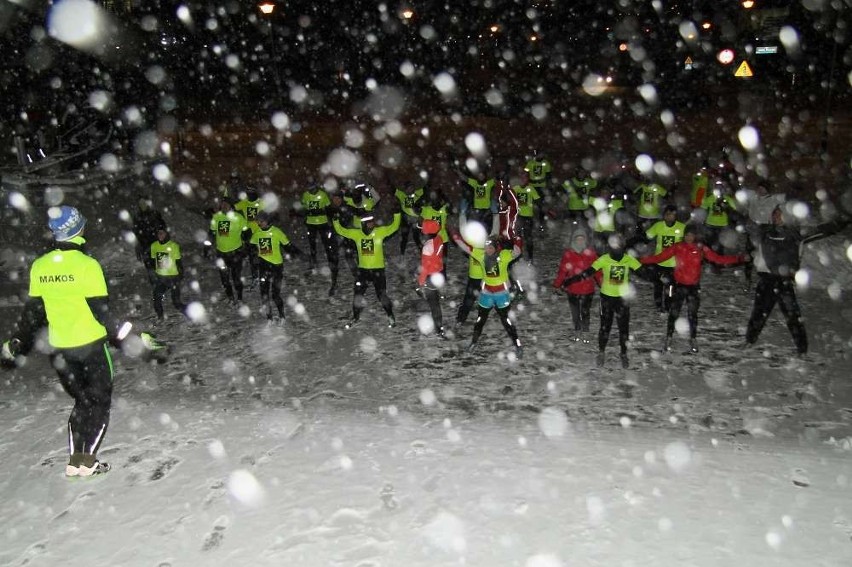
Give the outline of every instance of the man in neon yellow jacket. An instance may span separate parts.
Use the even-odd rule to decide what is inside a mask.
[[[298,214],[304,217],[307,238],[309,246],[310,267],[313,271],[317,266],[317,239],[321,240],[331,270],[332,282],[332,289],[336,288],[337,280],[337,265],[335,259],[336,250],[332,249],[336,245],[330,223],[328,211],[331,206],[331,200],[328,194],[320,184],[312,184],[309,188],[302,193],[298,206]],[[333,291],[328,294],[333,296]]]
[[[655,244],[654,254],[660,254],[665,249],[683,240],[685,224],[677,220],[677,207],[673,205],[667,205],[664,210],[663,219],[650,226],[646,232],[646,238]],[[653,279],[654,289],[653,293],[655,304],[659,312],[668,313],[673,294],[674,279],[673,274],[676,263],[674,257],[654,265],[653,269],[655,273]]]
[[[97,453],[109,424],[114,373],[114,368],[108,345],[120,346],[130,333],[131,324],[119,322],[110,311],[107,285],[100,263],[84,252],[86,219],[76,208],[68,206],[50,207],[48,225],[55,239],[54,249],[35,260],[30,271],[29,298],[18,320],[14,337],[3,343],[0,358],[5,366],[25,365],[25,357],[35,345],[37,334],[42,327],[47,326],[51,362],[59,377],[62,388],[76,401],[68,422],[69,461],[64,471],[67,477],[90,476],[108,471],[109,465],[98,460]],[[151,346],[151,336],[142,333],[144,346]]]
[[[397,212],[393,217],[391,224],[387,226],[377,226],[374,215],[367,215],[360,218],[360,228],[344,228],[336,217],[333,221],[334,230],[337,234],[354,242],[358,258],[358,270],[354,285],[353,302],[353,319],[345,325],[347,329],[358,323],[364,306],[364,295],[368,286],[373,284],[377,296],[388,317],[388,326],[393,328],[396,324],[391,301],[386,292],[387,285],[385,273],[384,240],[392,236],[399,229],[401,222],[401,213]]]
[[[255,247],[255,253],[258,259],[258,264],[262,310],[266,315],[268,321],[273,321],[274,318],[270,302],[270,298],[277,310],[279,323],[285,318],[284,309],[284,304],[281,292],[283,277],[283,265],[285,257],[280,251],[297,256],[302,254],[300,250],[291,243],[287,235],[276,226],[272,225],[273,217],[269,212],[261,212],[257,218],[258,228],[252,235],[249,243]]]
[[[232,302],[241,302],[243,298],[242,268],[246,242],[251,234],[245,218],[234,210],[231,201],[224,199],[220,202],[220,209],[211,219],[209,228],[217,256],[216,266],[219,270],[220,278],[227,297]]]
[[[181,299],[181,285],[184,273],[180,245],[172,240],[168,230],[164,225],[157,229],[157,240],[151,244],[149,254],[154,264],[155,280],[152,299],[155,312],[160,321],[164,321],[163,301],[166,293],[170,293],[173,306],[181,313],[185,315],[187,306]]]

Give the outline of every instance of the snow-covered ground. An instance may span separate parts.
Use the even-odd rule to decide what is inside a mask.
[[[570,342],[568,302],[549,290],[565,238],[563,226],[555,225],[541,238],[534,266],[521,271],[530,293],[514,312],[525,348],[523,361],[514,360],[499,322],[492,316],[476,354],[460,353],[471,333],[473,316],[458,336],[446,341],[421,335],[417,318],[427,310],[413,292],[414,249],[400,259],[397,239],[388,242],[390,296],[395,300],[398,328],[388,330],[379,305],[370,294],[361,327],[347,332],[341,326],[350,316],[351,280],[343,273],[339,296],[326,298],[328,274],[306,274],[304,261],[295,260],[284,279],[289,315],[285,325],[268,327],[259,317],[257,292],[249,292],[241,312],[221,302],[219,279],[210,264],[195,255],[195,233],[205,228],[202,217],[176,206],[166,213],[199,284],[184,297],[203,302],[208,322],[184,325],[167,304],[170,320],[154,331],[173,348],[169,361],[156,366],[119,354],[112,420],[101,454],[115,469],[103,477],[78,482],[64,479],[65,423],[70,406],[44,356],[32,356],[26,367],[0,375],[0,507],[0,565],[58,565],[69,561],[116,565],[345,565],[349,566],[502,565],[549,567],[577,565],[848,565],[852,554],[852,310],[845,301],[852,288],[848,233],[814,245],[806,258],[812,286],[800,294],[812,348],[807,358],[797,359],[780,314],[774,313],[756,348],[744,349],[742,335],[751,305],[739,271],[704,275],[698,355],[658,354],[665,322],[653,309],[650,284],[641,281],[632,317],[631,369],[621,370],[612,349],[605,369],[593,368],[595,345]],[[130,246],[120,240],[118,210],[102,209],[90,232],[94,250],[112,281],[116,308],[131,313],[139,328],[151,327],[149,291]],[[452,322],[463,279],[466,259],[453,249],[443,315]],[[3,280],[0,329],[6,336],[17,313],[22,282]],[[3,258],[13,261],[22,251],[4,246]],[[294,237],[301,233],[289,220],[284,227]]]

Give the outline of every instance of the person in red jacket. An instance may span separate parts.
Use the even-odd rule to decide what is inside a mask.
[[[553,286],[557,290],[562,289],[565,280],[569,277],[582,272],[591,266],[598,256],[595,250],[588,242],[588,236],[583,226],[578,226],[572,234],[570,247],[564,251]],[[596,287],[594,279],[588,278],[571,284],[565,288],[570,306],[574,330],[573,340],[588,343],[589,339],[583,334],[589,331],[590,325],[590,308]]]
[[[421,232],[427,237],[421,249],[421,263],[418,273],[418,293],[424,297],[429,305],[435,331],[441,338],[445,337],[442,321],[442,312],[440,304],[440,289],[444,286],[445,280],[443,273],[444,266],[443,257],[445,244],[440,235],[441,226],[437,220],[427,219],[422,222]]]
[[[666,335],[661,349],[665,352],[670,350],[670,343],[674,332],[675,324],[685,301],[687,304],[687,316],[689,327],[689,343],[691,352],[697,352],[697,334],[698,312],[700,301],[700,283],[703,261],[707,260],[719,265],[732,265],[745,263],[748,259],[747,255],[720,255],[700,241],[700,234],[695,224],[686,224],[683,240],[665,249],[659,254],[643,257],[639,259],[642,264],[654,264],[671,258],[675,258],[673,295],[669,308]]]

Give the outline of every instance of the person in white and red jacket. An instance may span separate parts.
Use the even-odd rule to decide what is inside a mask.
[[[437,220],[426,219],[422,223],[421,231],[426,238],[421,249],[421,262],[417,277],[418,291],[426,300],[429,306],[435,331],[441,338],[445,336],[442,321],[442,312],[440,304],[440,289],[445,285],[445,278],[443,274],[444,263],[443,259],[445,243],[440,235],[441,225]]]
[[[518,215],[519,203],[516,195],[512,190],[505,176],[501,176],[498,180],[497,184],[498,188],[497,193],[498,210],[497,214],[498,220],[498,236],[502,246],[507,249],[511,249],[516,238],[516,223]]]

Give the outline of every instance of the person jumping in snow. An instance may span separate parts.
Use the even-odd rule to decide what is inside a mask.
[[[511,250],[501,249],[501,241],[496,235],[492,235],[486,241],[484,246],[483,265],[484,275],[478,303],[478,314],[471,340],[466,350],[473,352],[476,348],[483,329],[487,321],[489,314],[492,309],[496,310],[507,333],[512,341],[518,359],[522,358],[522,348],[516,328],[509,317],[511,301],[509,290],[509,265],[522,254],[521,242],[518,237]]]
[[[358,270],[353,293],[352,319],[346,325],[347,329],[357,324],[364,306],[364,295],[368,286],[373,284],[377,296],[388,317],[388,326],[393,328],[396,324],[392,303],[386,292],[387,286],[385,271],[384,240],[393,235],[399,228],[401,221],[401,213],[395,212],[391,225],[378,227],[372,214],[360,218],[360,228],[344,228],[338,219],[334,219],[333,224],[335,231],[342,237],[354,242],[358,256]]]
[[[687,317],[689,325],[689,345],[692,352],[698,352],[696,339],[697,335],[698,313],[700,302],[700,283],[703,261],[707,260],[719,265],[732,265],[745,263],[749,257],[745,255],[720,255],[701,242],[698,227],[690,222],[683,230],[683,240],[665,248],[657,254],[643,257],[638,260],[644,265],[655,264],[669,260],[674,260],[673,273],[673,290],[669,305],[666,335],[662,347],[663,352],[669,351],[675,328],[675,323],[680,314],[684,301],[687,305]]]

